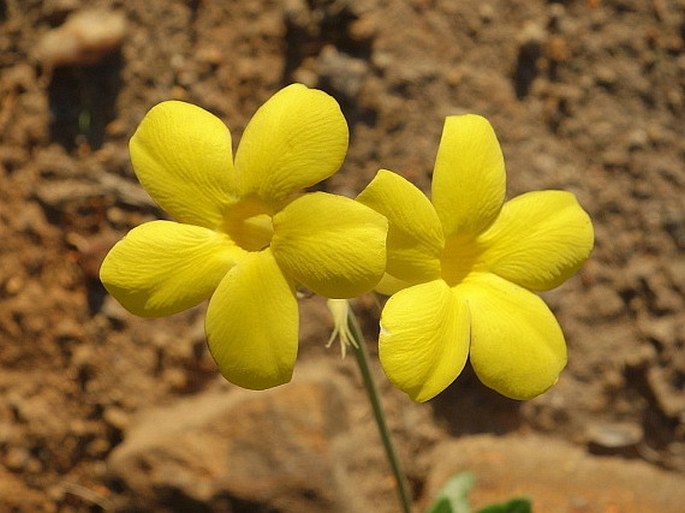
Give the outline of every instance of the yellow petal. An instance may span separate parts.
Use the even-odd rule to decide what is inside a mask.
[[[478,239],[487,249],[481,257],[488,269],[502,277],[532,290],[547,290],[558,286],[576,272],[589,256],[593,246],[594,236],[591,220],[571,193],[562,191],[538,191],[521,195],[505,204],[496,222]]]
[[[378,284],[373,289],[380,294],[387,296],[390,296],[411,285],[413,285],[405,281],[399,279],[385,272]]]
[[[460,300],[441,279],[407,288],[393,295],[387,302],[382,312],[379,342],[379,357],[384,370],[391,382],[417,402],[427,401],[445,389],[461,372],[466,362],[469,346],[469,315],[466,303]]]
[[[245,388],[260,390],[276,386],[290,381],[298,350],[298,308],[293,287],[281,272],[270,250],[251,254],[229,272],[219,285],[209,304],[206,320],[206,331],[210,351],[217,363],[221,373],[230,382]]]
[[[136,175],[146,190],[161,207],[179,221],[215,229],[221,224],[225,207],[234,201],[236,191],[232,161],[231,137],[228,129],[220,119],[199,107],[179,101],[166,101],[155,106],[144,117],[129,144],[132,162]]]
[[[512,399],[530,399],[544,392],[554,384],[566,363],[566,346],[562,332],[553,314],[539,297],[527,290],[490,273],[478,273],[469,277],[453,290],[468,303],[471,316],[471,342],[470,357],[473,368],[481,381],[487,386]]]
[[[500,146],[492,127],[486,119],[480,116],[471,114],[459,116],[450,116],[446,118],[435,164],[432,182],[432,202],[442,223],[445,235],[459,234],[465,236],[475,236],[487,228],[495,219],[504,201],[506,185],[505,166]]]
[[[404,178],[388,170],[379,170],[376,176],[356,199],[358,201],[372,208],[386,217],[389,223],[387,242],[387,272],[397,278],[412,283],[419,283],[435,279],[440,276],[440,256],[445,243],[439,218],[430,202],[422,192]]]
[[[337,103],[332,97],[321,91],[308,88],[300,84],[293,84],[281,90],[268,100],[254,115],[245,130],[236,153],[235,166],[239,176],[241,195],[246,196],[254,195],[273,206],[294,192],[317,183],[335,173],[342,163],[348,146],[348,131],[347,124]]]
[[[321,192],[302,195],[273,217],[274,233],[271,246],[276,259],[286,274],[316,293],[331,298],[347,298],[354,297],[369,291],[380,281],[385,268],[385,243],[387,231],[387,220],[372,209],[349,198]]]
[[[244,256],[245,252],[233,244],[226,236],[202,227],[181,224],[169,221],[153,221],[134,228],[110,250],[103,262],[100,271],[100,277],[106,289],[128,310],[137,315],[148,317],[164,316],[179,312],[196,305],[209,297],[230,268]]]

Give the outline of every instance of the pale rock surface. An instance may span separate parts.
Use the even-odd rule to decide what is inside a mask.
[[[344,433],[348,426],[348,411],[340,391],[329,379],[300,377],[290,384],[267,391],[253,392],[223,386],[146,413],[126,434],[124,441],[110,456],[108,463],[111,476],[121,481],[135,499],[132,505],[128,500],[126,506],[155,512],[184,510],[199,512],[277,512],[281,513],[362,512],[367,508],[353,488],[353,482],[337,454],[335,438]]]
[[[475,510],[491,503],[504,502],[514,497],[528,496],[533,502],[533,511],[543,513],[682,513],[685,502],[685,476],[660,470],[640,460],[629,461],[615,457],[601,457],[590,455],[580,448],[563,442],[535,435],[510,435],[503,437],[480,435],[456,441],[443,442],[434,448],[434,466],[428,480],[424,497],[432,498],[450,477],[460,472],[470,471],[476,475],[476,483],[471,495],[471,503]]]
[[[37,46],[36,53],[39,60],[45,64],[51,67],[89,65],[96,64],[106,55],[114,51],[120,47],[126,34],[127,21],[124,15],[120,12],[95,9],[85,9],[71,14],[64,24],[45,33],[39,41]]]

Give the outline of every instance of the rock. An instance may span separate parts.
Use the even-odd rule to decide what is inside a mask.
[[[250,504],[249,511],[310,512],[348,512],[363,511],[350,503],[355,494],[339,475],[341,471],[334,449],[333,438],[347,429],[347,413],[339,392],[327,381],[307,380],[268,391],[256,392],[235,389],[210,391],[148,413],[126,433],[123,443],[113,451],[108,461],[111,475],[122,482],[135,498],[125,508],[164,512],[178,511],[173,504],[188,504],[197,511],[232,511]]]
[[[533,435],[500,437],[481,435],[443,443],[433,448],[435,465],[426,485],[425,497],[434,497],[442,485],[454,474],[465,471],[474,472],[477,481],[470,497],[475,510],[489,503],[502,502],[514,497],[528,496],[532,501],[534,511],[578,513],[595,512],[680,513],[685,499],[685,476],[660,470],[642,461],[629,461],[615,457],[589,455],[579,448],[557,440]]]
[[[357,97],[368,72],[368,66],[365,61],[350,56],[344,53],[340,52],[332,45],[327,45],[322,50],[317,59],[317,67],[319,76],[324,80],[328,81],[333,89],[338,93],[346,98],[351,100]]]
[[[11,471],[18,472],[24,470],[31,458],[29,451],[24,447],[10,447],[7,451],[4,460],[5,467]]]
[[[678,420],[685,421],[685,396],[682,391],[671,385],[667,378],[665,369],[656,366],[650,368],[647,373],[647,382],[656,400],[658,406],[661,412],[670,418]]]
[[[588,429],[588,434],[589,448],[592,453],[597,454],[632,454],[636,447],[643,439],[644,434],[641,425],[634,423],[615,423],[609,424],[603,423],[599,423],[592,426]]]
[[[597,284],[587,291],[587,300],[577,307],[583,310],[583,317],[587,319],[614,319],[619,317],[625,313],[625,304],[623,300],[616,290],[610,286],[603,284]]]
[[[64,24],[44,34],[38,44],[37,51],[37,57],[44,64],[51,67],[64,66],[93,65],[97,63],[106,55],[114,51],[120,47],[126,32],[126,20],[123,13],[92,9],[79,11],[71,15]]]
[[[39,491],[33,490],[24,483],[23,480],[11,473],[0,468],[0,511],[12,512],[17,511],[30,511],[41,512],[46,511],[45,506],[45,500],[43,496]]]
[[[528,47],[532,50],[534,47],[534,51],[537,55],[541,52],[541,48],[547,36],[547,32],[543,26],[535,22],[529,21],[524,26],[518,36],[518,40],[522,48],[523,47]]]

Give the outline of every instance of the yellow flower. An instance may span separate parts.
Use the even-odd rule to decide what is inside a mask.
[[[298,307],[294,288],[298,283],[326,297],[343,298],[356,296],[373,288],[384,273],[387,221],[379,214],[351,199],[322,192],[296,193],[334,174],[344,159],[348,142],[347,124],[334,98],[296,83],[278,92],[258,110],[247,126],[233,161],[230,132],[218,118],[194,105],[176,101],[166,101],[149,110],[130,142],[131,159],[138,179],[156,202],[179,222],[156,220],[137,227],[113,247],[102,264],[100,277],[107,290],[130,312],[149,317],[172,315],[210,298],[205,325],[210,350],[226,380],[247,388],[262,389],[285,383],[291,378],[298,347]]]
[[[432,177],[432,204],[419,190],[397,174],[382,169],[357,199],[386,216],[389,220],[387,273],[377,290],[392,294],[382,311],[379,350],[381,362],[390,380],[415,400],[424,402],[444,390],[461,373],[468,356],[480,381],[509,398],[526,399],[539,395],[555,383],[568,358],[563,334],[553,314],[535,292],[554,288],[571,276],[590,255],[594,237],[590,219],[571,193],[551,190],[526,193],[505,203],[505,168],[501,149],[489,121],[478,115],[447,117]]]

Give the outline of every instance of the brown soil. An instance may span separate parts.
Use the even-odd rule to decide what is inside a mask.
[[[168,319],[142,320],[125,313],[104,291],[97,278],[99,263],[110,246],[132,226],[163,215],[133,178],[126,145],[139,120],[154,103],[171,97],[195,102],[228,121],[235,142],[255,109],[278,89],[294,80],[325,89],[339,99],[351,128],[351,149],[342,171],[324,184],[326,189],[349,195],[359,192],[380,166],[398,171],[426,190],[444,117],[471,111],[488,116],[499,135],[507,161],[510,196],[532,189],[559,188],[573,191],[594,219],[597,242],[592,258],[575,278],[545,296],[564,328],[569,346],[569,365],[555,389],[527,404],[506,400],[484,389],[468,370],[443,394],[421,409],[428,413],[416,427],[391,419],[410,467],[410,478],[420,501],[432,466],[427,448],[455,437],[486,433],[510,437],[532,432],[568,442],[591,454],[614,455],[679,475],[685,472],[685,168],[684,110],[685,102],[685,5],[679,0],[571,0],[567,1],[441,0],[335,0],[169,1],[96,0],[87,3],[124,16],[126,32],[118,32],[119,17],[87,25],[97,32],[92,42],[74,27],[45,43],[81,5],[75,0],[0,0],[0,398],[0,511],[99,512],[98,497],[127,496],[107,479],[107,456],[126,439],[128,421],[153,406],[196,395],[216,381],[216,369],[205,348],[202,330],[203,306]],[[335,380],[354,374],[353,363],[323,349],[330,328],[321,303],[308,299],[302,329],[301,361],[324,360]],[[383,384],[389,411],[399,416],[410,401]],[[370,300],[359,304],[370,338],[378,315]]]

